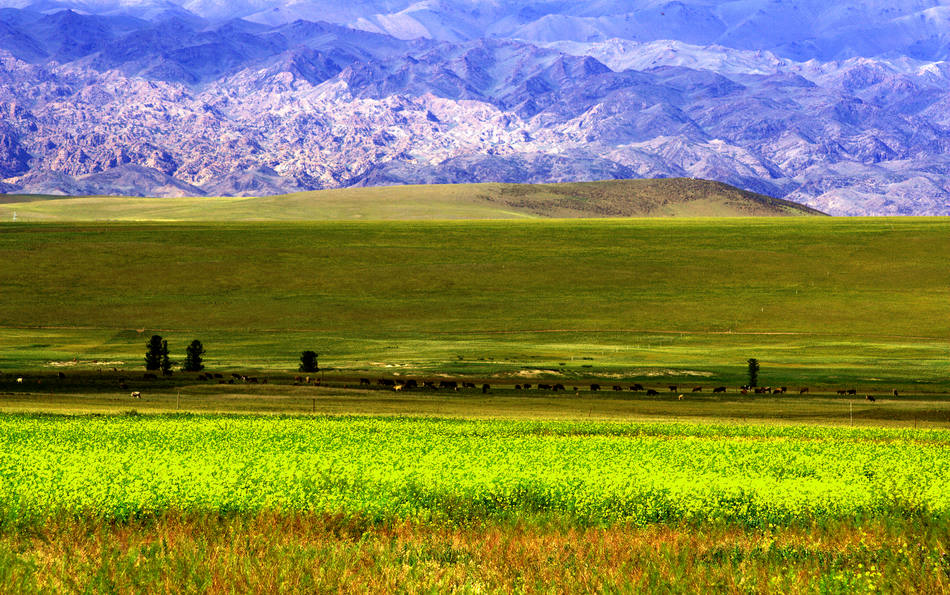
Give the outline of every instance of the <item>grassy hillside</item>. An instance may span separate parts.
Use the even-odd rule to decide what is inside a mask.
[[[136,221],[243,221],[489,219],[509,219],[547,217],[572,218],[582,217],[757,216],[805,215],[820,214],[797,204],[740,190],[721,183],[687,179],[627,180],[585,183],[538,185],[489,184],[340,189],[267,197],[184,198],[0,196],[0,220],[10,221],[15,211],[19,221],[90,221],[95,220]]]
[[[147,338],[153,331],[165,336],[179,359],[192,338],[203,340],[211,368],[295,369],[301,350],[316,349],[324,366],[385,373],[444,372],[515,378],[558,377],[644,378],[659,382],[740,384],[748,357],[762,361],[761,383],[924,387],[946,391],[950,368],[950,296],[945,263],[950,250],[950,222],[944,219],[897,219],[764,218],[736,219],[309,223],[287,224],[0,224],[0,371],[110,365],[139,369]]]

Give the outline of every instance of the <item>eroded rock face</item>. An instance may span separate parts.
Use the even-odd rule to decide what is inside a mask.
[[[30,155],[24,150],[19,141],[19,136],[12,126],[4,122],[0,122],[0,177],[4,178],[14,176],[18,174],[26,172],[29,168]]]
[[[275,27],[238,21],[215,27],[176,16],[155,21],[69,15],[54,20],[24,12],[19,21],[0,15],[19,34],[0,35],[0,44],[33,31],[35,51],[21,59],[9,53],[0,54],[0,176],[8,188],[38,193],[170,195],[197,194],[264,194],[356,185],[493,181],[544,182],[667,176],[707,178],[799,202],[835,214],[950,214],[950,69],[946,64],[860,58],[831,62],[796,62],[773,54],[670,42],[558,43],[549,48],[515,40],[478,40],[455,43],[408,41],[324,23],[296,22]],[[66,37],[56,44],[41,35],[46,30]],[[82,39],[90,34],[105,35],[108,45]]]

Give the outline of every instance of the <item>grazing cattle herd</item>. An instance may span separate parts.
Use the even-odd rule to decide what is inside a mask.
[[[492,392],[492,384],[460,380],[422,380],[398,378],[378,378],[374,380],[359,377],[358,385],[352,386],[344,380],[332,381],[327,387],[348,389],[353,388],[373,389],[374,385],[379,388],[395,391],[422,390],[433,391],[479,391],[484,395]],[[268,384],[268,378],[232,372],[229,378],[220,373],[205,372],[193,377],[198,381],[225,384]],[[557,393],[568,389],[563,383],[519,383],[512,385],[504,385],[500,388],[522,393],[531,392],[548,392]],[[789,391],[788,386],[770,387],[740,386],[732,394],[783,395]],[[613,392],[631,391],[637,393],[643,392],[650,397],[660,396],[660,390],[653,388],[648,388],[638,382],[626,386],[619,384],[608,385]],[[306,376],[294,376],[292,384],[296,386],[307,385],[316,387],[324,386],[321,378]],[[42,385],[43,377],[29,378],[22,376],[12,376],[13,383],[20,386]],[[829,390],[840,396],[857,396],[859,391],[855,388]],[[118,387],[122,390],[129,390],[129,381],[134,383],[135,379],[118,376]],[[677,400],[685,400],[687,395],[679,392],[679,385],[667,385],[668,393],[677,393]],[[150,383],[160,380],[158,375],[146,371],[139,379]],[[720,385],[711,388],[713,394],[729,394],[729,388]],[[606,389],[599,383],[589,383],[589,392],[598,392]],[[864,400],[876,403],[877,397],[869,393],[864,393]],[[134,390],[129,395],[134,399],[142,399],[142,391]],[[811,394],[809,387],[799,387],[798,395]],[[59,371],[55,377],[60,381],[67,381],[67,374]],[[691,387],[691,393],[703,393],[704,386]],[[891,389],[890,396],[899,397],[901,393],[896,389]],[[580,394],[579,386],[571,386],[576,396]],[[279,378],[274,383],[282,383]],[[818,390],[819,394],[826,391]]]
[[[448,380],[433,381],[427,380],[419,381],[411,379],[392,379],[382,378],[376,380],[376,386],[396,391],[420,388],[424,390],[435,391],[446,390],[456,392],[468,390],[480,390],[484,395],[492,391],[491,384],[484,383],[479,387],[475,382]],[[558,383],[554,384],[540,383],[534,385],[530,383],[518,383],[511,387],[514,391],[521,392],[535,391],[540,392],[553,392],[566,391],[565,385]],[[742,395],[761,394],[782,395],[788,392],[788,387],[761,387],[741,386],[734,392]],[[656,389],[646,387],[638,382],[625,387],[617,383],[610,386],[613,392],[623,392],[627,390],[634,392],[643,392],[648,396],[659,396],[660,392]],[[729,394],[729,389],[725,386],[716,386],[712,388],[712,394]],[[590,383],[589,392],[597,392],[606,390],[600,383]],[[373,382],[368,378],[359,378],[359,386],[372,388]],[[857,389],[843,389],[836,392],[840,395],[857,395]],[[801,395],[810,393],[809,387],[800,387],[797,392]],[[875,403],[876,399],[872,394],[865,394],[865,400]],[[703,386],[696,386],[691,389],[695,394],[703,392]],[[678,389],[677,385],[668,385],[669,392],[676,393]],[[683,400],[687,397],[681,393],[677,395],[677,400]],[[571,387],[575,394],[579,394],[579,387]],[[891,393],[895,397],[900,395],[895,388]],[[342,388],[351,388],[345,383]]]

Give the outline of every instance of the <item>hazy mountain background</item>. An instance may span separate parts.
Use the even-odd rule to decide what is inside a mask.
[[[663,1],[458,0],[244,1],[86,0],[71,2],[0,1],[0,191],[62,194],[251,195],[348,186],[452,182],[552,182],[651,177],[705,177],[808,205],[833,214],[950,214],[950,0],[847,1],[832,3],[811,0]]]

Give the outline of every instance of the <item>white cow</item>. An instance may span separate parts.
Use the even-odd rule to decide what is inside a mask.
[[[19,377],[15,379],[17,384],[22,384],[24,383],[24,379],[22,377]]]

